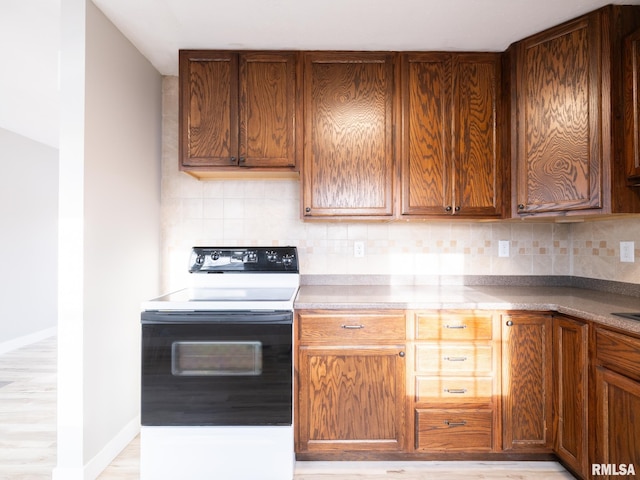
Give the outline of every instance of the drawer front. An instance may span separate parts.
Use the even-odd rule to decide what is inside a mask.
[[[420,451],[490,451],[492,447],[492,411],[476,409],[426,409],[417,411],[416,426],[417,431],[416,448]]]
[[[493,358],[492,357],[493,348],[489,345],[416,345],[415,354],[415,367],[417,372],[425,373],[450,374],[473,374],[492,373]]]
[[[596,330],[596,355],[598,362],[605,365],[612,370],[640,379],[640,339],[598,328]]]
[[[369,340],[375,340],[404,341],[406,336],[406,321],[404,313],[376,314],[360,314],[318,313],[308,314],[302,313],[297,316],[299,337],[301,342],[323,342],[327,341],[354,342]]]
[[[492,339],[492,334],[493,316],[490,314],[485,315],[479,314],[451,314],[434,312],[432,313],[417,313],[415,318],[416,320],[416,339],[421,340],[457,340]]]
[[[469,402],[490,404],[492,402],[493,384],[493,379],[489,377],[437,377],[417,376],[415,388],[417,403],[447,403],[458,402],[469,403]]]

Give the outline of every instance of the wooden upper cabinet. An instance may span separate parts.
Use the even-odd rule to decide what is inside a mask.
[[[180,169],[197,177],[205,177],[222,171],[237,170],[250,168],[270,170],[279,169],[291,171],[296,169],[296,150],[298,143],[296,138],[297,94],[297,54],[292,52],[250,52],[180,51]]]
[[[625,130],[625,147],[628,181],[631,185],[640,186],[640,29],[634,32],[627,37],[625,43],[624,74],[624,80]]]
[[[403,53],[401,62],[402,82],[401,92],[403,121],[402,144],[402,215],[454,215],[476,217],[500,217],[503,212],[503,185],[509,185],[501,157],[501,132],[498,128],[499,124],[501,88],[501,54],[486,53],[452,54],[450,53]]]
[[[302,207],[304,217],[364,217],[389,216],[393,215],[394,147],[393,137],[394,53],[309,52],[304,55],[304,163],[302,171],[303,193]]]
[[[637,7],[608,6],[525,39],[514,45],[515,65],[515,116],[514,120],[516,187],[513,209],[513,216],[541,215],[574,215],[639,212],[640,196],[626,185],[626,177],[621,156],[623,144],[621,58],[623,35],[639,20]]]
[[[517,135],[517,205],[518,213],[602,208],[602,139],[600,135],[600,108],[603,94],[599,74],[602,61],[600,43],[601,30],[598,15],[590,15],[522,41],[518,46],[517,85],[518,130]]]

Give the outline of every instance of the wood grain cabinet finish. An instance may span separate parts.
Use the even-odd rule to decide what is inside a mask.
[[[296,428],[296,453],[298,459],[354,459],[387,452],[402,452],[406,449],[405,348],[405,317],[403,312],[393,313],[350,312],[343,315],[338,312],[302,312],[297,313],[296,329],[297,333],[296,394],[295,422]]]
[[[271,171],[296,171],[297,149],[300,143],[297,138],[296,122],[299,118],[297,97],[298,91],[297,52],[260,52],[194,51],[182,50],[180,54],[180,137],[180,169],[199,178],[205,178],[219,172],[256,170]]]
[[[554,451],[573,472],[581,478],[585,478],[589,475],[588,454],[588,398],[589,384],[588,379],[589,359],[588,355],[589,329],[588,324],[578,319],[556,314],[553,320],[553,363]]]
[[[625,39],[624,64],[624,78],[625,134],[625,152],[627,163],[627,170],[628,182],[636,187],[640,186],[640,29],[632,33]]]
[[[594,336],[595,348],[594,370],[595,374],[595,438],[590,439],[592,463],[603,464],[627,465],[634,464],[637,476],[640,463],[640,431],[637,420],[640,416],[640,338],[596,327]],[[620,478],[612,475],[597,478]]]
[[[302,172],[302,217],[389,217],[393,215],[394,155],[393,126],[394,90],[394,53],[306,52],[304,56],[304,160]]]
[[[638,8],[609,6],[523,40],[514,45],[515,63],[515,117],[514,122],[516,187],[513,216],[539,215],[566,215],[616,213],[630,213],[640,211],[640,197],[626,185],[626,172],[621,161],[623,136],[621,63],[622,37],[638,19]]]
[[[501,104],[501,55],[489,53],[467,53],[455,54],[439,53],[409,53],[401,55],[401,92],[402,112],[401,215],[488,217],[500,217],[503,213],[503,187],[508,184],[501,148],[503,127]]]
[[[422,453],[468,453],[491,452],[499,450],[499,419],[498,414],[499,396],[499,323],[492,312],[442,311],[415,311],[413,317],[412,368],[411,372],[415,429],[415,451]]]
[[[552,448],[552,319],[550,313],[522,312],[502,316],[502,412],[503,450],[514,452],[550,452]]]

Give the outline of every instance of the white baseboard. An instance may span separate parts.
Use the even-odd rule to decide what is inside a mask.
[[[94,480],[101,474],[118,455],[123,450],[124,450],[140,431],[140,417],[138,416],[132,420],[110,441],[104,446],[102,450],[87,463],[83,466],[73,467],[55,467],[52,472],[52,480]]]
[[[51,327],[46,329],[3,342],[0,343],[0,355],[17,349],[37,342],[56,335],[57,333],[57,327]]]
[[[140,417],[137,416],[127,424],[110,442],[106,444],[100,452],[89,461],[85,467],[85,480],[91,480],[96,479],[109,465],[129,444],[136,436],[140,431]]]

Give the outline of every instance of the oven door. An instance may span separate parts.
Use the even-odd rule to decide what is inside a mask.
[[[199,311],[173,312],[142,312],[142,357],[141,424],[148,426],[199,426],[206,425],[229,426],[292,425],[292,312],[203,312]]]

